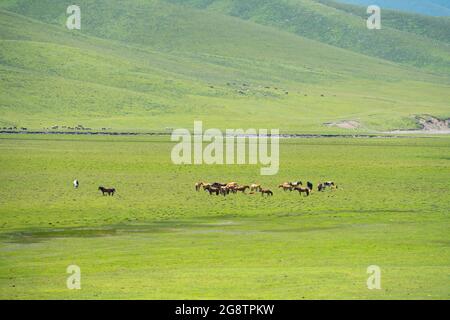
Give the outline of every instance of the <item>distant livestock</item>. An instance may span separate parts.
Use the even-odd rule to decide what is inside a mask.
[[[114,188],[105,188],[101,186],[97,189],[102,192],[103,196],[107,195],[110,196],[114,196],[114,195],[116,191]]]
[[[271,190],[267,189],[263,189],[261,190],[261,194],[262,196],[266,195],[269,196],[273,196],[273,192]]]
[[[261,185],[257,184],[252,184],[250,187],[250,191],[253,192],[257,191],[255,192],[257,192],[261,191],[262,187],[261,189]]]
[[[286,182],[284,183],[279,185],[278,188],[282,188],[285,191],[291,191],[293,190],[293,186],[290,183]]]
[[[235,194],[239,192],[246,195],[254,195],[255,193],[260,192],[262,196],[273,196],[273,193],[270,189],[264,188],[259,184],[254,183],[250,185],[241,185],[236,182],[223,183],[219,182],[210,183],[204,182],[197,182],[195,185],[195,189],[198,193],[202,188],[211,195],[222,195],[225,197],[231,194]],[[278,188],[284,191],[297,191],[300,195],[304,194],[306,197],[310,196],[314,188],[314,184],[309,180],[304,188],[302,181],[296,181],[294,182],[285,182],[279,185]],[[325,191],[327,187],[332,190],[337,189],[337,184],[331,180],[323,183],[319,182],[316,189],[320,192]],[[249,189],[249,193],[245,192]]]
[[[297,187],[296,187],[293,189],[299,192],[299,196],[300,195],[303,193],[305,193],[307,197],[308,196],[310,195],[310,189],[308,188],[303,187],[299,186]]]

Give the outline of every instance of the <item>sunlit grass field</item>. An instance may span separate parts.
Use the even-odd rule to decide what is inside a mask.
[[[448,281],[450,274],[450,192],[450,141],[448,137],[424,138],[382,138],[360,139],[343,138],[282,140],[279,172],[276,176],[259,176],[259,166],[176,166],[171,163],[170,152],[173,145],[168,138],[140,136],[133,137],[23,136],[0,136],[0,298],[5,299],[215,299],[384,299],[403,298],[448,299],[450,295]],[[194,183],[200,180],[248,183],[259,182],[275,191],[274,198],[263,198],[259,195],[235,195],[224,198],[195,192]],[[314,192],[309,198],[275,188],[280,182],[298,180],[315,182],[334,179],[340,187],[334,191]],[[368,290],[366,268],[377,264],[382,270],[381,290]],[[81,290],[68,290],[66,268],[73,263],[81,268]],[[116,197],[103,197],[97,189],[99,185],[117,188]],[[71,183],[77,177],[81,187],[75,191]]]

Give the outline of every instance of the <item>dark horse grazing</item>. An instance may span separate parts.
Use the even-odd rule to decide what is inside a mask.
[[[267,196],[273,196],[273,192],[271,190],[267,189],[261,189],[261,191],[260,191],[262,196],[264,196],[265,193]]]
[[[220,187],[219,191],[221,195],[225,196],[224,197],[228,195],[229,195],[230,191],[231,190],[227,187],[225,186],[221,186],[223,187]]]
[[[220,189],[212,187],[212,186],[209,185],[204,188],[205,190],[205,191],[209,192],[210,195],[216,194],[214,195],[219,195],[220,191]]]
[[[100,190],[102,193],[104,197],[106,193],[107,194],[109,195],[107,196],[114,196],[114,194],[116,191],[114,188],[108,189],[101,186],[97,189]]]
[[[219,188],[224,187],[227,185],[222,183],[216,182],[210,185],[214,188],[218,188],[221,189]]]
[[[303,194],[301,193],[306,193],[306,196],[309,196],[310,194],[310,189],[308,188],[301,187],[297,187],[293,189],[299,192],[299,195]]]
[[[247,185],[243,186],[235,187],[232,189],[236,192],[241,192],[245,194],[246,194],[246,190],[251,188]]]

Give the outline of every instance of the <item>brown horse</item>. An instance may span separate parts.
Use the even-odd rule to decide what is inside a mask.
[[[114,196],[114,193],[117,191],[113,188],[110,188],[110,189],[102,187],[101,185],[98,189],[98,191],[99,189],[102,193],[104,197],[107,193],[108,196]]]
[[[299,187],[299,186],[293,189],[299,192],[299,195],[303,194],[301,193],[306,193],[306,196],[309,196],[310,194],[310,190],[309,188]]]
[[[261,191],[260,191],[262,196],[264,196],[266,194],[268,196],[273,196],[273,192],[271,190],[267,189],[261,189]]]
[[[235,192],[241,192],[245,194],[246,194],[246,190],[250,188],[248,185],[243,185],[245,186],[241,186],[235,187],[233,188]]]
[[[230,188],[226,187],[227,186],[223,186],[221,187],[220,187],[219,191],[221,195],[225,196],[224,197],[228,195],[230,192]]]
[[[204,191],[207,191],[208,189],[209,187],[210,189],[211,185],[210,183],[203,183],[201,187],[202,187]]]
[[[228,186],[226,186],[227,189],[228,187],[229,193],[231,193],[236,194],[237,192],[236,188],[238,187]]]
[[[285,182],[285,183],[279,185],[278,188],[282,188],[285,191],[292,191],[294,187],[289,183]]]
[[[262,188],[260,184],[253,184],[250,186],[250,190],[251,192],[255,191],[257,192],[261,190]]]
[[[195,184],[195,188],[198,193],[202,187],[205,183],[203,182],[199,182]]]
[[[225,185],[228,187],[238,187],[238,183],[236,182],[231,182]]]

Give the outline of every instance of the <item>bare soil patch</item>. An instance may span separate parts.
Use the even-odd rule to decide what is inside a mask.
[[[343,120],[341,121],[324,123],[325,126],[332,127],[336,127],[344,129],[357,129],[361,127],[361,123],[355,120]]]

